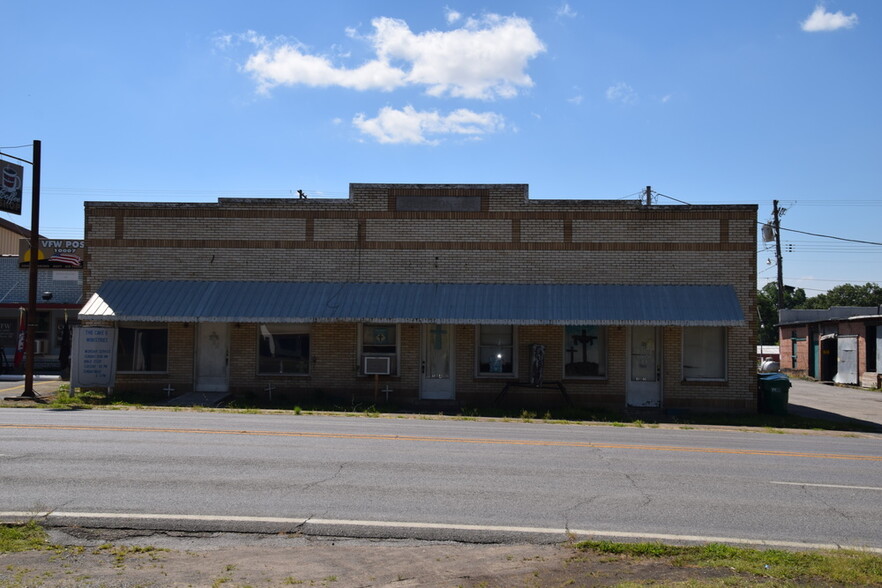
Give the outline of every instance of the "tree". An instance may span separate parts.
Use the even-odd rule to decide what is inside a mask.
[[[810,298],[805,303],[805,308],[826,309],[835,306],[877,306],[882,305],[882,287],[875,283],[869,282],[864,285],[844,284],[834,287],[827,292]]]
[[[778,343],[778,331],[777,286],[776,282],[770,282],[757,292],[757,305],[760,321],[758,336],[758,343],[764,345],[773,345]],[[789,288],[785,286],[784,293],[784,308],[803,308],[806,302],[806,295],[804,290],[800,288]]]

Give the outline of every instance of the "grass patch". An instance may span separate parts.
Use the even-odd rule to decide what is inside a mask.
[[[238,396],[220,408],[189,408],[209,412],[264,413],[275,412],[282,414],[321,414],[372,417],[405,415],[453,417],[460,420],[499,419],[505,422],[515,421],[533,422],[541,418],[545,423],[568,424],[602,424],[618,427],[656,427],[660,424],[674,425],[684,430],[704,425],[716,425],[757,429],[774,434],[786,434],[789,429],[823,431],[841,431],[845,433],[880,432],[879,426],[858,421],[832,421],[800,417],[795,415],[699,413],[680,411],[636,416],[606,407],[555,406],[553,421],[551,407],[540,405],[468,407],[452,408],[449,412],[435,413],[421,413],[419,408],[408,404],[359,402],[355,394],[348,405],[324,395],[318,391],[302,391],[298,393],[281,394],[271,400],[252,394]],[[62,384],[48,406],[55,408],[88,408],[98,406],[109,408],[159,408],[172,411],[188,410],[183,408],[162,406],[169,396],[160,390],[116,391],[109,397],[105,392],[80,389],[71,391],[68,384]]]
[[[778,550],[763,550],[736,547],[720,544],[711,544],[700,546],[674,546],[655,543],[618,543],[606,541],[584,541],[573,545],[578,550],[636,558],[668,558],[673,566],[728,568],[736,572],[799,584],[821,585],[827,583],[855,586],[882,586],[882,556],[870,553],[844,550],[838,551],[805,551],[793,552]]]
[[[95,391],[76,389],[72,392],[69,384],[61,384],[54,396],[47,404],[53,408],[88,408],[94,406],[107,404],[107,398],[105,393]]]
[[[21,524],[6,524],[0,525],[0,553],[8,553],[32,550],[45,549],[50,547],[47,542],[47,535],[44,529],[40,525],[33,521],[28,521],[27,523]]]

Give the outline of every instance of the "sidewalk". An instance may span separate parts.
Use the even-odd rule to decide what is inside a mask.
[[[789,400],[788,413],[794,415],[836,421],[858,421],[867,425],[875,426],[882,430],[882,392],[830,385],[799,379],[791,379],[792,387],[789,392]]]

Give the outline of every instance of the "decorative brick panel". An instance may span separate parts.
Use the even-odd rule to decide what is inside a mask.
[[[715,243],[720,241],[719,220],[677,220],[655,219],[650,216],[646,219],[579,221],[573,221],[573,240],[577,242],[635,242],[644,243],[711,242]]]

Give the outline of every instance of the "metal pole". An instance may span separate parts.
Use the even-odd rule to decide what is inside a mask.
[[[38,320],[36,305],[38,270],[39,240],[39,207],[40,185],[41,155],[41,141],[35,139],[33,146],[32,213],[30,242],[29,282],[28,297],[27,326],[25,346],[26,361],[25,366],[25,383],[22,396],[36,398],[36,394],[33,388],[34,374],[34,355],[35,343],[34,339]]]

